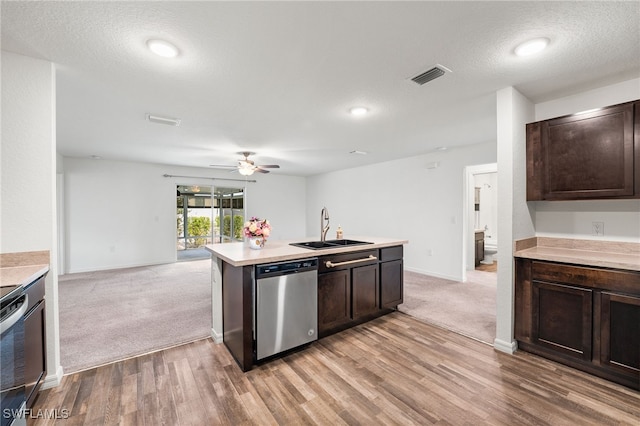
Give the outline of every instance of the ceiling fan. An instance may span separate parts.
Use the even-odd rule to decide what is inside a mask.
[[[210,165],[211,167],[220,168],[237,168],[238,172],[242,175],[247,176],[251,175],[255,172],[264,173],[269,173],[269,170],[265,170],[268,168],[280,168],[280,165],[256,165],[253,160],[249,160],[248,156],[256,154],[254,152],[238,152],[237,154],[243,155],[245,158],[238,160],[237,166],[223,165]]]

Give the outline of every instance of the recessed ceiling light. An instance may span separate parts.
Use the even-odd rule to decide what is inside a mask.
[[[448,147],[444,146],[440,146],[433,149],[436,151],[444,151],[448,150]]]
[[[180,126],[181,122],[181,120],[176,118],[157,116],[158,115],[147,114],[146,117],[148,121],[160,124],[165,124],[175,126]]]
[[[172,58],[177,56],[179,52],[177,47],[170,43],[166,41],[157,39],[151,39],[146,42],[149,49],[154,53],[160,56],[168,58]]]
[[[369,110],[367,108],[363,107],[353,107],[349,109],[349,113],[352,115],[357,116],[363,116],[367,114]]]
[[[514,51],[516,55],[521,56],[528,56],[540,52],[546,48],[550,40],[548,38],[543,37],[537,38],[522,43],[516,47]]]
[[[352,150],[354,151],[350,151],[350,154],[361,155],[367,155],[368,153],[368,152],[356,150]]]

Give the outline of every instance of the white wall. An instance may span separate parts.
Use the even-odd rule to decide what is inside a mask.
[[[235,178],[227,172],[214,171],[210,169],[182,167],[119,161],[96,160],[66,157],[64,161],[65,201],[65,245],[66,271],[70,273],[172,262],[176,260],[176,184],[193,184],[232,187],[243,187],[245,183],[220,180],[185,178],[165,178],[163,174],[202,177]],[[245,215],[254,215],[269,219],[273,227],[272,239],[295,238],[304,233],[305,184],[303,178],[271,174],[252,177],[257,183],[247,183],[246,192]]]
[[[506,352],[513,352],[517,348],[513,333],[514,315],[514,291],[513,240],[534,236],[533,216],[526,202],[526,139],[525,124],[533,118],[533,104],[512,87],[508,87],[497,92],[497,138],[498,160],[498,233],[500,237],[498,243],[498,273],[496,303],[497,307],[496,318],[496,338],[494,342],[496,349]]]
[[[597,200],[595,201],[542,201],[531,203],[535,211],[535,221],[536,235],[552,237],[586,239],[600,238],[604,240],[617,241],[640,242],[640,200]],[[571,114],[594,108],[602,107],[640,99],[640,78],[639,78],[585,92],[578,94],[535,105],[535,121]],[[595,238],[592,234],[592,222],[604,222],[604,236]]]
[[[378,236],[407,239],[410,243],[405,246],[404,260],[406,268],[413,271],[456,280],[462,280],[463,260],[463,216],[465,166],[496,162],[496,144],[492,142],[457,148],[445,151],[319,175],[307,178],[307,192],[306,235],[318,237],[320,233],[320,213],[323,206],[328,207],[332,224],[327,237],[334,238],[338,225],[342,226],[345,238],[356,236]],[[440,162],[439,168],[427,169],[427,163]]]
[[[45,380],[45,388],[57,385],[63,376],[60,364],[58,320],[56,210],[55,185],[55,164],[56,160],[55,145],[55,70],[52,63],[2,51],[1,62],[2,94],[1,193],[0,223],[1,229],[0,252],[5,253],[49,250],[50,254],[50,271],[45,281],[47,358],[48,374]]]

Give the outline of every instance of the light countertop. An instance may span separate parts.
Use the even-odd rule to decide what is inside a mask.
[[[29,284],[49,271],[49,264],[18,266],[12,267],[4,267],[0,268],[0,287],[22,285],[24,286]]]
[[[0,287],[3,287],[29,284],[49,271],[49,265],[50,255],[49,251],[34,251],[28,252],[4,253],[0,254]]]
[[[268,240],[263,249],[259,250],[250,249],[244,242],[206,245],[206,249],[215,256],[234,266],[243,266],[313,257],[339,253],[345,253],[407,244],[409,240],[363,236],[349,236],[348,239],[373,243],[369,244],[318,250],[307,249],[290,245],[292,243],[318,240],[313,238],[304,238],[293,240]]]
[[[540,237],[533,237],[528,239],[516,241],[514,257],[574,264],[588,266],[611,268],[635,271],[640,271],[640,244],[634,243],[568,239]]]

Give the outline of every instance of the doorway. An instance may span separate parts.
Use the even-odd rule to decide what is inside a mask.
[[[484,270],[497,273],[497,266],[493,260],[497,258],[497,171],[497,163],[469,166],[465,167],[464,210],[463,217],[467,218],[463,222],[463,259],[462,272],[463,282],[467,280],[467,276],[477,270],[477,266]]]

